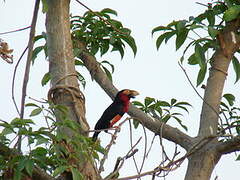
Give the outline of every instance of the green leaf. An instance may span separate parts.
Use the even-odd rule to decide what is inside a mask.
[[[235,96],[231,94],[224,94],[223,96],[228,102],[230,106],[233,106],[235,100]]]
[[[77,59],[75,59],[75,65],[85,66],[83,65],[85,64],[81,61]]]
[[[108,14],[112,14],[116,16],[117,16],[117,12],[116,11],[109,8],[106,8],[102,10],[101,9],[101,13]]]
[[[208,32],[211,38],[213,39],[218,35],[219,31],[210,26],[208,28]]]
[[[163,41],[166,37],[166,33],[165,33],[161,35],[157,38],[156,44],[157,50],[158,50]]]
[[[73,167],[69,168],[71,169],[73,180],[84,180],[83,176],[81,174],[76,168]]]
[[[145,106],[148,107],[151,103],[155,101],[155,99],[150,97],[146,97],[144,101]]]
[[[36,59],[38,54],[44,49],[44,46],[39,46],[35,48],[32,53],[32,64],[34,64],[35,60]]]
[[[29,175],[30,176],[32,176],[33,167],[34,165],[34,161],[31,159],[27,159],[26,163],[25,164],[25,168],[27,172]]]
[[[188,59],[188,64],[193,65],[199,64],[198,63],[197,59],[194,52]]]
[[[140,124],[138,120],[134,119],[133,120],[133,124],[135,129],[137,129],[139,125]]]
[[[172,28],[164,26],[157,26],[159,27],[155,27],[152,31],[152,36],[155,32],[159,31],[172,30],[174,30]]]
[[[179,22],[178,20],[175,26],[175,27],[177,31],[177,33],[179,33],[184,30],[186,29],[186,25],[187,21],[185,20],[180,20]]]
[[[117,42],[113,44],[113,48],[112,51],[118,51],[120,54],[122,59],[124,55],[124,51],[123,46],[121,43]]]
[[[41,113],[42,112],[42,108],[37,108],[35,109],[31,112],[30,117],[35,116]]]
[[[178,117],[174,116],[172,116],[179,124],[179,125],[187,131],[188,130],[186,126],[182,124],[182,122]]]
[[[201,69],[203,69],[202,71],[204,71],[204,69],[202,68],[205,68],[206,64],[205,54],[201,45],[197,43],[196,42],[195,49],[195,56],[198,62],[198,65],[199,63]]]
[[[204,66],[201,68],[200,68],[197,78],[197,86],[199,86],[203,81],[205,77],[207,69],[207,66],[206,65]]]
[[[21,180],[22,176],[21,169],[20,171],[17,167],[17,169],[14,169],[14,175],[13,180]]]
[[[109,40],[103,40],[102,45],[101,43],[100,50],[101,56],[103,56],[109,49],[109,44],[110,44]]]
[[[83,87],[84,89],[86,85],[86,81],[84,77],[85,76],[83,76],[77,71],[76,70],[78,80],[79,80]]]
[[[144,107],[144,106],[141,102],[137,101],[132,101],[132,104],[136,106]]]
[[[29,103],[25,104],[25,107],[39,107],[39,106],[33,103]]]
[[[236,161],[240,161],[240,156],[239,154],[236,160]]]
[[[181,30],[180,33],[177,33],[176,44],[176,50],[178,50],[182,45],[185,41],[187,37],[189,30],[185,28],[186,29]]]
[[[176,32],[175,30],[171,32],[166,32],[165,35],[166,33],[165,43],[167,43],[170,38],[177,33]]]
[[[214,26],[215,22],[215,15],[213,11],[214,10],[207,10],[205,13],[210,26]]]
[[[1,135],[5,136],[12,133],[17,133],[13,131],[15,130],[13,128],[9,128],[7,127],[3,129],[1,133]]]
[[[121,36],[121,39],[125,41],[131,48],[134,54],[135,57],[137,52],[137,47],[134,39],[130,36]]]
[[[106,67],[102,66],[103,69],[110,81],[112,81],[112,75],[108,69]]]
[[[238,60],[234,55],[232,61],[233,66],[236,76],[235,84],[240,78],[240,64]]]
[[[114,73],[114,65],[112,64],[108,61],[105,60],[100,63],[102,64],[108,64],[111,68],[111,72]]]
[[[34,42],[35,42],[45,37],[42,35],[38,35],[34,37]]]
[[[168,114],[162,118],[161,121],[162,121],[166,123],[167,123],[167,121],[172,117]]]
[[[168,102],[164,101],[159,101],[155,104],[158,106],[165,106],[170,107],[171,106]]]
[[[172,106],[178,101],[176,99],[172,98],[171,101],[171,106]]]
[[[60,166],[56,168],[53,173],[53,177],[57,177],[56,176],[61,174],[62,173],[69,168],[67,167],[69,166]]]
[[[229,21],[233,20],[237,18],[240,12],[240,5],[235,5],[226,10],[223,16],[223,19],[228,22]]]
[[[49,72],[48,72],[45,74],[44,75],[41,81],[41,85],[44,86],[50,81],[51,77]]]
[[[172,32],[167,32],[159,36],[156,42],[156,46],[158,50],[159,48],[165,38],[165,43],[167,43],[167,42],[172,36],[176,34],[176,31],[170,31]]]
[[[17,167],[21,172],[23,170],[28,159],[26,158],[28,157],[21,156],[23,157],[19,157],[20,159]]]
[[[36,138],[37,142],[36,141],[36,146],[38,145],[45,144],[46,144],[50,141],[48,139],[40,136],[41,137],[38,137]]]
[[[82,52],[83,51],[79,48],[73,48],[73,51],[74,57],[78,57]],[[75,65],[76,65],[76,64],[75,63]]]
[[[48,7],[47,0],[41,0],[42,2],[42,12],[45,13],[48,11]]]

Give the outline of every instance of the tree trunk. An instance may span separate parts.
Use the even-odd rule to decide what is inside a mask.
[[[85,101],[84,96],[80,90],[76,75],[74,58],[72,50],[72,43],[70,31],[69,12],[69,0],[48,0],[48,10],[46,18],[47,40],[48,47],[49,65],[49,70],[51,78],[51,88],[48,94],[49,99],[53,101],[54,104],[58,104],[63,105],[68,108],[68,119],[76,122],[80,124],[81,129],[79,133],[87,136],[89,134],[85,132],[89,130],[89,126],[85,118]],[[79,170],[86,180],[92,180],[99,179],[99,176],[91,160],[83,160],[83,162],[76,162],[77,166]],[[69,138],[74,138],[74,133],[68,128],[65,127],[57,130],[62,133]],[[62,119],[61,114],[56,113],[57,121],[61,121]]]
[[[204,145],[193,153],[191,155],[188,159],[189,160],[185,180],[209,180],[211,176],[213,170],[215,166],[219,160],[222,154],[217,151],[217,147],[219,144],[217,137],[218,129],[218,125],[220,105],[223,90],[230,62],[235,52],[239,49],[240,41],[239,37],[236,35],[239,28],[239,21],[230,21],[226,26],[218,35],[218,41],[220,48],[217,49],[213,56],[211,60],[211,66],[207,83],[204,96],[200,121],[200,125],[198,135],[196,139],[198,140],[203,139],[207,139],[210,137],[215,137],[210,140]]]
[[[211,176],[213,170],[220,158],[220,154],[219,154],[211,148],[212,148],[212,146],[208,146],[208,147],[202,149],[196,152],[192,155],[189,158],[188,166],[185,178],[185,180],[209,180]]]

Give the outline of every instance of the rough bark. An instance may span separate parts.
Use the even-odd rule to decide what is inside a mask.
[[[221,157],[219,153],[217,152],[212,144],[208,145],[207,145],[202,148],[194,153],[193,155],[188,158],[189,162],[188,161],[188,166],[185,178],[185,180],[209,180],[211,176],[213,170],[215,166]]]
[[[46,18],[47,40],[48,47],[49,65],[49,70],[51,77],[51,84],[52,86],[48,93],[48,97],[54,104],[58,104],[63,105],[68,108],[68,118],[79,123],[81,126],[80,134],[87,135],[86,131],[90,129],[85,118],[85,104],[84,97],[79,88],[79,87],[76,75],[74,58],[72,50],[72,42],[70,33],[69,10],[69,0],[48,0],[48,10]],[[81,162],[77,162],[77,166],[80,171],[83,175],[86,180],[91,180],[100,179],[95,168],[91,161],[85,159]],[[65,128],[58,129],[60,133],[64,133],[66,135],[70,138],[74,138],[74,134],[69,128]],[[61,121],[61,115],[57,113],[57,121]]]

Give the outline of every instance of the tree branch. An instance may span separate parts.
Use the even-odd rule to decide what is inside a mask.
[[[236,151],[240,151],[240,135],[236,136],[233,138],[225,142],[220,142],[216,145],[216,149],[219,153],[224,154],[226,154],[231,153]]]
[[[137,120],[144,126],[154,133],[159,135],[162,129],[163,138],[178,144],[184,148],[186,150],[190,148],[193,142],[193,138],[182,132],[178,129],[170,126],[160,121],[154,119],[149,116],[142,111],[131,104],[129,109],[128,114],[133,117]],[[80,56],[80,57],[84,63],[85,67],[87,68],[90,73],[92,77],[109,96],[110,96],[113,100],[118,91],[100,67],[99,63],[96,61],[95,57],[89,54],[86,49],[83,43],[79,41],[74,39],[74,45],[83,50]]]
[[[31,62],[32,61],[32,57],[34,42],[35,30],[37,19],[38,12],[39,8],[40,0],[36,0],[34,9],[30,32],[28,44],[28,54],[27,59],[24,76],[22,90],[21,104],[20,117],[22,119],[24,118],[25,102],[27,87],[29,78]],[[22,136],[20,135],[18,139],[18,150],[20,153],[21,149],[21,140]]]

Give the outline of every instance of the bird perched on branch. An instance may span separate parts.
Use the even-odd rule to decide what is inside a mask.
[[[119,121],[124,114],[124,113],[128,112],[130,100],[132,98],[136,98],[134,97],[140,94],[136,91],[127,89],[125,89],[118,92],[113,102],[103,113],[101,117],[98,121],[95,126],[95,130],[100,130],[109,128],[113,127],[114,124]],[[97,137],[100,132],[101,131],[95,131],[92,138],[94,142],[95,141],[97,140]],[[107,132],[107,130],[104,131]]]

